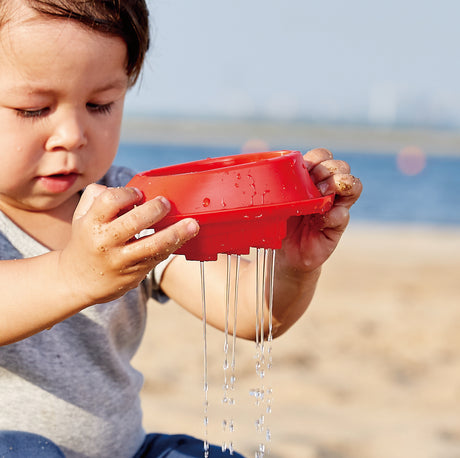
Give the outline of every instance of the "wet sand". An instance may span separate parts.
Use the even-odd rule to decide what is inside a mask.
[[[302,458],[460,458],[460,230],[443,228],[414,228],[407,226],[377,226],[352,223],[337,250],[325,266],[315,298],[308,311],[290,331],[273,342],[273,367],[265,379],[266,385],[273,388],[272,414],[266,416],[273,438],[268,444],[271,457]],[[160,305],[152,301],[146,337],[134,363],[146,375],[142,397],[145,427],[148,431],[179,432],[203,437],[203,343],[201,322],[172,303]],[[236,430],[232,437],[237,449],[252,458],[260,438],[255,430],[255,421],[260,413],[248,391],[260,385],[254,369],[255,344],[251,342],[237,341],[237,360],[236,405],[230,409],[223,407],[223,334],[208,327],[209,424],[208,441],[221,445],[223,439],[222,420],[233,416]]]

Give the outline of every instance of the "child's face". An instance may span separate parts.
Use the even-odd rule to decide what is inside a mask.
[[[32,210],[46,210],[55,209],[69,201],[80,190],[90,183],[99,180],[110,166],[117,152],[124,99],[128,84],[126,69],[126,46],[122,39],[90,31],[74,21],[48,18],[23,7],[0,31],[0,201],[3,205]]]

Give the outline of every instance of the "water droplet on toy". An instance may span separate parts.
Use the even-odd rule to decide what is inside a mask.
[[[208,207],[210,204],[210,199],[208,198],[204,198],[202,203],[203,207]]]
[[[264,204],[265,202],[265,198],[266,194],[270,193],[270,191],[271,190],[267,189],[263,192],[262,197],[262,203]]]

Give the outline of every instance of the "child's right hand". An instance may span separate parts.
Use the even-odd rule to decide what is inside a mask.
[[[199,229],[198,223],[192,219],[185,219],[154,234],[137,239],[135,236],[159,221],[169,212],[170,204],[166,199],[159,197],[141,204],[143,197],[139,191],[133,188],[107,188],[100,185],[92,184],[86,188],[73,217],[71,241],[60,254],[59,265],[70,292],[88,305],[109,301],[121,296],[129,290],[137,286],[156,265],[197,234]]]

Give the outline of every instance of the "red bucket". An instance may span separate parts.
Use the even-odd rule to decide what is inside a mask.
[[[196,219],[200,226],[199,234],[180,248],[176,253],[183,254],[190,260],[215,260],[218,253],[231,254],[248,254],[251,247],[280,249],[287,227],[287,220],[290,216],[323,213],[331,208],[334,196],[322,196],[311,180],[301,153],[297,151],[278,151],[272,152],[254,153],[207,159],[160,168],[138,174],[129,182],[128,186],[136,187],[143,192],[147,201],[161,194],[171,202],[171,212],[153,228],[158,231],[187,216]]]

